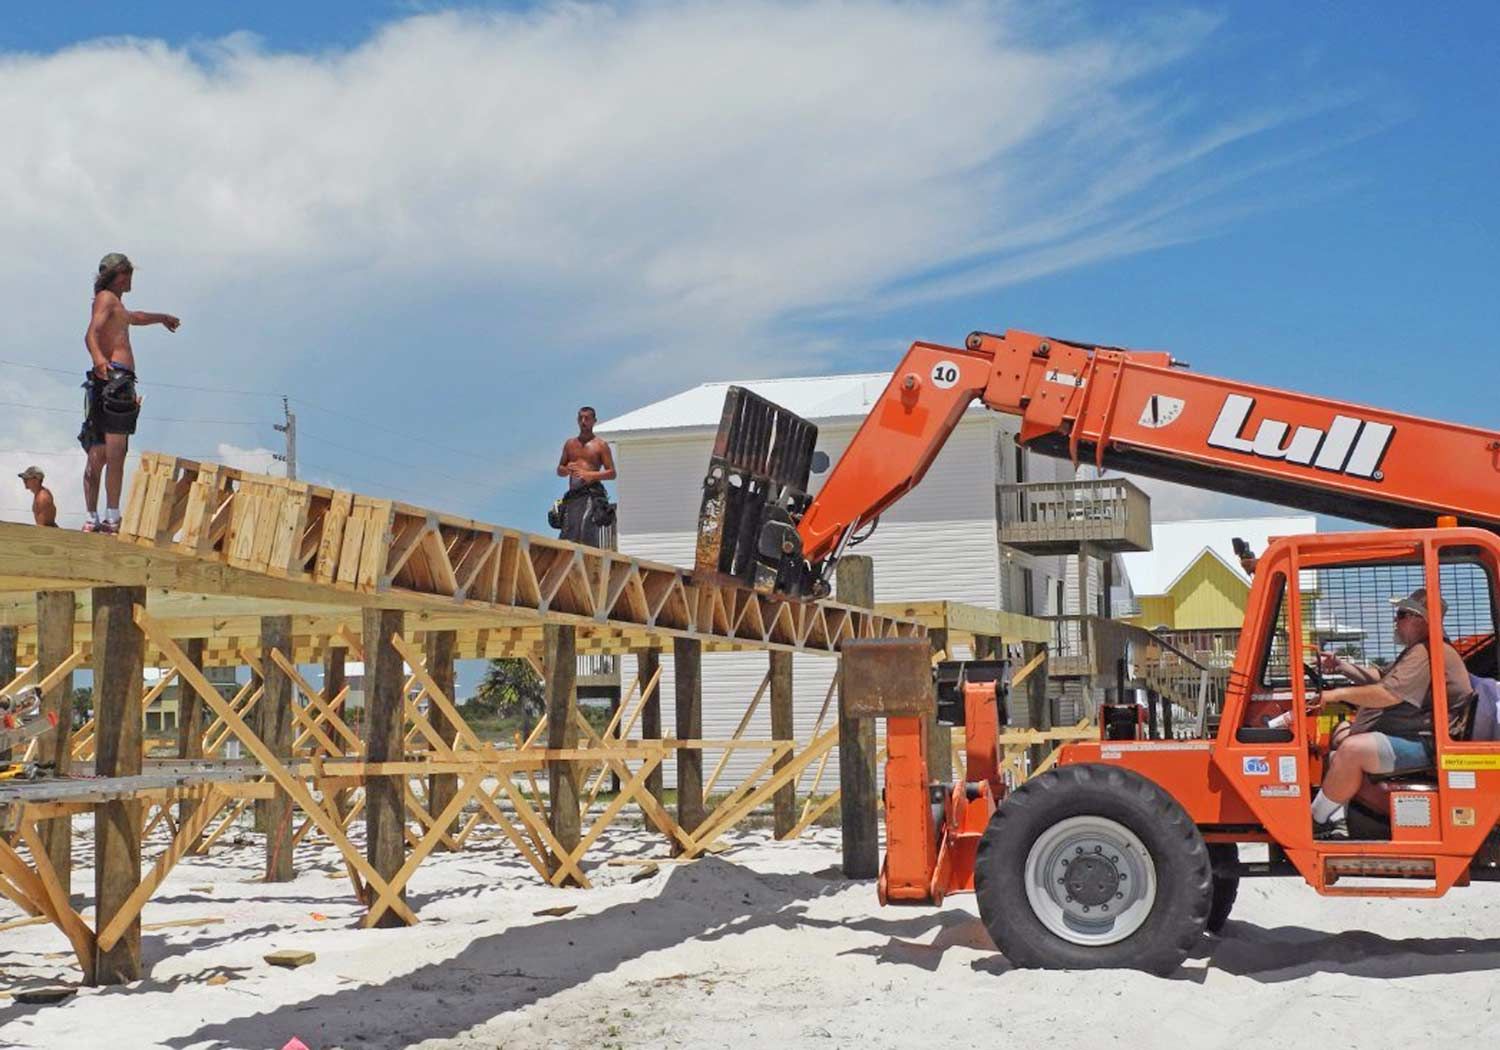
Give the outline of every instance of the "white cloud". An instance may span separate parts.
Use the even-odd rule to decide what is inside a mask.
[[[285,465],[276,459],[277,454],[274,450],[266,448],[243,448],[227,443],[220,443],[217,447],[215,461],[222,463],[234,468],[254,473],[285,477],[286,471]]]
[[[6,353],[39,363],[76,363],[93,262],[106,250],[128,250],[138,261],[138,307],[170,309],[185,318],[180,335],[140,334],[143,378],[282,390],[476,451],[536,444],[540,419],[569,421],[576,397],[639,399],[707,378],[820,368],[836,339],[803,331],[795,319],[930,301],[1202,235],[1214,222],[1186,180],[1226,175],[1226,156],[1296,114],[1229,115],[1217,124],[1151,79],[1214,32],[1214,20],[1192,13],[1095,30],[1058,18],[1043,43],[1029,12],[1002,3],[557,3],[520,14],[437,13],[393,22],[357,47],[315,55],[272,52],[245,35],[186,50],[147,40],[104,40],[52,54],[0,56],[0,101],[10,146],[0,158],[0,281],[13,297],[0,322]],[[449,506],[516,477],[500,452],[478,472],[478,484],[424,479]],[[193,395],[155,393],[145,415],[222,416],[231,410],[205,394],[198,412],[174,411]],[[167,432],[172,442],[213,446],[224,436],[207,426]]]

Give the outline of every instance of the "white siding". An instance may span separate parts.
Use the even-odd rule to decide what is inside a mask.
[[[764,652],[703,654],[703,739],[727,739],[732,736],[767,671],[769,660]],[[836,667],[836,658],[798,654],[794,658],[794,734],[800,744],[809,741]],[[767,756],[764,750],[740,750],[731,758],[712,793],[721,794],[733,788]],[[672,654],[663,653],[660,685],[663,734],[675,736],[676,712]],[[744,735],[746,739],[770,739],[770,702],[767,688]],[[827,794],[838,786],[838,770],[835,750],[817,792]],[[635,658],[628,655],[622,662],[622,681],[626,689],[637,673]],[[708,780],[722,752],[704,752],[704,781]],[[664,766],[664,782],[670,786],[676,783],[675,756],[669,756]],[[811,791],[816,767],[815,762],[800,782],[800,791]],[[836,700],[830,703],[823,730],[836,726]],[[639,722],[631,737],[640,738]]]

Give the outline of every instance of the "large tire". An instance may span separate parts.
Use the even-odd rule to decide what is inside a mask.
[[[1212,898],[1206,926],[1208,932],[1214,934],[1221,932],[1230,915],[1237,897],[1240,880],[1238,876],[1221,874],[1221,870],[1238,863],[1238,849],[1233,843],[1207,844],[1213,869]]]
[[[981,840],[976,861],[975,884],[980,916],[996,945],[1015,966],[1029,968],[1133,968],[1167,976],[1178,968],[1205,931],[1212,895],[1212,874],[1208,851],[1195,825],[1175,800],[1149,779],[1128,770],[1100,764],[1062,766],[1025,782],[998,808]]]

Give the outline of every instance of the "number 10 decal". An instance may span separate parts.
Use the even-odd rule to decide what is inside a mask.
[[[959,370],[957,365],[949,361],[941,361],[933,366],[931,373],[931,380],[934,386],[939,389],[949,389],[955,386],[959,377]]]

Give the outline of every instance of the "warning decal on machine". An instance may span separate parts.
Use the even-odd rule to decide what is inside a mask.
[[[1441,767],[1445,770],[1489,770],[1500,769],[1500,752],[1490,754],[1443,754],[1441,761]]]

